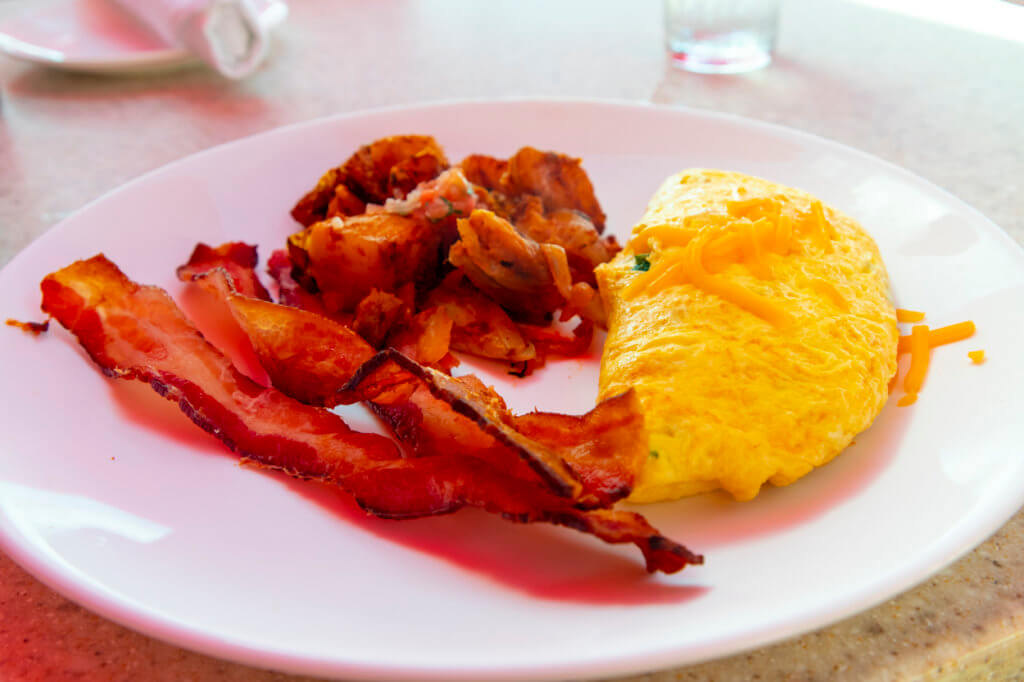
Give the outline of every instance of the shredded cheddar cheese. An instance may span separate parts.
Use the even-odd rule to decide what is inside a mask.
[[[788,313],[778,305],[766,298],[758,295],[732,281],[710,275],[703,267],[703,250],[707,240],[706,235],[702,235],[688,245],[683,261],[686,272],[692,282],[698,287],[732,303],[778,326],[784,326],[790,322]]]
[[[797,250],[793,216],[783,211],[781,201],[775,198],[754,198],[726,202],[727,214],[705,213],[670,222],[646,225],[637,230],[627,247],[634,252],[651,252],[650,268],[642,275],[635,278],[623,291],[625,299],[632,299],[642,291],[654,294],[670,286],[690,284],[719,297],[777,326],[789,324],[792,317],[780,304],[730,280],[714,277],[731,265],[742,264],[759,280],[772,280],[773,275],[768,254],[786,255]],[[809,213],[800,213],[801,229],[826,253],[832,253],[836,229],[828,219],[820,200],[812,203]],[[843,312],[849,312],[849,303],[833,285],[817,277],[808,285],[823,294]]]
[[[914,323],[923,321],[925,317],[925,312],[914,311],[905,309],[896,309],[897,321],[903,323]]]
[[[904,379],[904,390],[908,393],[918,394],[923,384],[930,361],[930,334],[928,325],[915,325],[910,336],[911,365]]]
[[[831,242],[835,237],[834,229],[825,217],[822,205],[820,201],[814,201],[811,206],[811,210],[816,230],[815,233],[823,250],[827,253],[832,253],[832,246]]]
[[[903,407],[912,405],[917,402],[918,394],[914,393],[907,393],[898,400],[896,404],[900,407]]]
[[[964,340],[973,336],[976,330],[974,322],[970,320],[930,330],[928,337],[930,348]],[[907,335],[901,335],[898,342],[897,353],[905,353],[910,351],[911,337]]]
[[[782,214],[777,221],[772,250],[781,255],[787,255],[791,249],[791,245],[793,234],[793,227],[792,218],[787,214]]]
[[[844,312],[849,312],[850,308],[849,304],[846,300],[833,284],[821,278],[814,278],[809,281],[811,288],[825,296],[838,308]]]
[[[897,403],[898,406],[907,406],[914,403],[923,384],[930,362],[930,352],[932,348],[967,339],[975,333],[976,329],[974,322],[970,320],[931,330],[927,325],[913,325],[911,335],[900,335],[897,350],[900,354],[909,352],[911,356],[911,364],[903,382],[905,394]],[[897,309],[897,319],[902,322],[924,319],[924,313]],[[976,365],[984,361],[984,350],[969,351],[968,356]]]

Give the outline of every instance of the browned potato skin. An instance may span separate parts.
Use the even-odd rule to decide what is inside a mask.
[[[465,177],[472,183],[488,190],[499,190],[503,189],[502,180],[508,168],[508,161],[480,154],[473,154],[462,160],[459,165]]]
[[[327,207],[326,216],[328,218],[336,216],[348,216],[357,215],[365,212],[366,204],[361,200],[344,184],[338,184],[334,189],[334,195]]]
[[[420,135],[400,135],[382,138],[361,147],[340,167],[329,170],[321,177],[316,186],[299,200],[291,212],[296,221],[307,227],[318,221],[337,215],[356,215],[363,212],[367,203],[381,204],[388,198],[403,197],[420,183],[434,178],[450,165],[442,149],[432,137]]]
[[[341,218],[337,217],[315,223],[302,232],[289,237],[289,248],[293,262],[305,277],[302,281],[309,288],[311,278],[320,292],[325,308],[333,313],[353,310],[360,301],[374,289],[392,293],[409,282],[429,281],[438,270],[441,258],[439,247],[440,235],[432,225],[394,214],[381,212]]]
[[[506,193],[513,196],[532,194],[541,197],[546,211],[551,212],[561,209],[580,210],[591,219],[599,234],[604,230],[606,217],[599,204],[588,176],[580,164],[580,160],[555,152],[542,152],[531,147],[522,147],[508,162],[507,171],[502,180],[503,188]]]
[[[328,207],[335,195],[335,188],[342,182],[340,168],[335,168],[329,170],[321,176],[316,186],[301,198],[292,209],[291,214],[296,221],[305,226],[309,225],[326,217]]]
[[[376,348],[381,348],[393,329],[404,324],[412,314],[411,305],[401,297],[389,292],[374,289],[356,306],[354,319],[350,327],[371,345]]]
[[[519,328],[499,305],[479,291],[457,270],[446,278],[444,283],[427,296],[426,305],[439,307],[445,310],[453,322],[450,348],[483,357],[514,362],[521,362],[534,359],[537,354],[533,344],[524,338]]]
[[[477,209],[467,218],[458,220],[459,241],[449,249],[449,262],[462,270],[474,285],[510,312],[518,313],[527,319],[541,319],[559,307],[566,300],[559,292],[540,244],[518,233],[510,223],[489,211]]]
[[[346,185],[360,198],[366,202],[380,204],[392,197],[402,197],[421,182],[432,179],[449,166],[445,153],[431,136],[401,135],[383,138],[359,148],[342,167]]]
[[[596,286],[593,270],[597,265],[607,262],[619,249],[613,238],[602,239],[592,221],[580,212],[567,209],[560,209],[546,215],[541,200],[533,195],[520,204],[513,221],[517,230],[537,242],[556,244],[565,249],[574,282],[583,281]]]

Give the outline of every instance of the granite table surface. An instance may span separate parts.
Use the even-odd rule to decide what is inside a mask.
[[[968,202],[1024,244],[1024,42],[855,3],[832,0],[791,0],[784,5],[776,59],[767,69],[740,76],[701,76],[672,69],[662,49],[660,2],[429,0],[328,1],[295,0],[266,66],[243,82],[227,82],[200,67],[130,78],[67,74],[0,58],[0,266],[34,238],[89,201],[147,171],[205,148],[283,125],[341,112],[446,99],[520,96],[605,98],[710,109],[783,124],[845,143],[909,169]],[[920,585],[872,609],[825,628],[771,646],[675,670],[652,671],[634,680],[1024,680],[1024,513],[1019,512],[993,536]],[[0,680],[298,680],[285,674],[256,669],[190,652],[121,627],[64,599],[0,553]],[[0,19],[31,3],[0,0]]]

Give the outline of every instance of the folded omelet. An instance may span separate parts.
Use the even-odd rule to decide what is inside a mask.
[[[600,399],[634,388],[644,408],[650,453],[630,500],[636,502],[660,501],[720,488],[741,501],[755,497],[765,482],[785,486],[831,460],[873,421],[887,400],[889,382],[896,370],[898,330],[886,270],[874,241],[854,220],[802,191],[738,173],[696,169],[671,176],[656,193],[623,252],[595,270],[610,323],[600,371]]]

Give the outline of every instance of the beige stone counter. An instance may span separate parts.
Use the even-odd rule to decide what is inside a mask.
[[[40,233],[97,196],[146,171],[209,146],[296,121],[365,108],[452,98],[489,98],[514,95],[600,97],[707,108],[785,124],[843,142],[906,167],[972,204],[1024,244],[1024,44],[836,0],[792,0],[785,8],[778,57],[771,68],[741,77],[699,76],[677,72],[667,65],[661,48],[659,3],[654,2],[427,0],[328,1],[296,0],[269,65],[247,81],[229,84],[197,68],[146,78],[124,79],[61,74],[0,58],[0,264],[5,263]],[[1024,514],[1019,513],[992,538],[920,586],[880,606],[832,626],[774,646],[679,670],[653,672],[636,680],[1004,680],[1024,678]],[[0,680],[298,680],[190,653],[125,629],[66,601],[0,554]],[[0,0],[0,18],[26,3]]]

